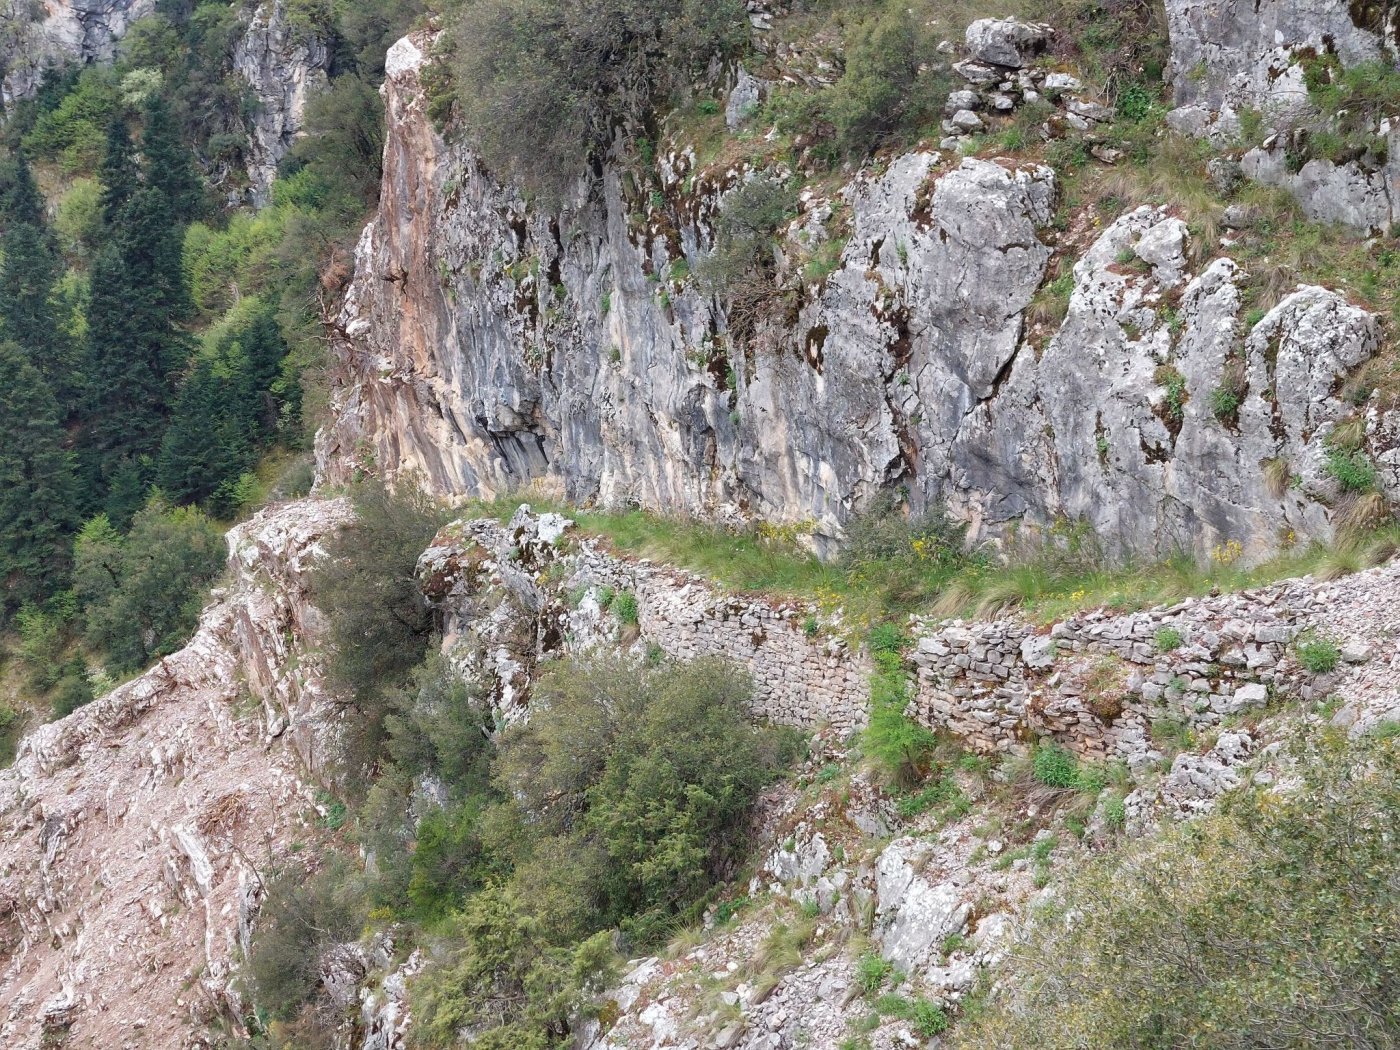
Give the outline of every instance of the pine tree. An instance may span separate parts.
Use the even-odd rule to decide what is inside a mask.
[[[142,139],[143,166],[146,184],[163,192],[169,202],[174,222],[185,226],[203,214],[206,202],[203,183],[196,169],[192,153],[183,143],[167,103],[158,92],[149,97],[144,112],[145,127]]]
[[[177,502],[209,500],[212,512],[222,516],[236,510],[229,498],[240,476],[253,466],[260,399],[252,383],[248,361],[239,343],[233,343],[224,354],[200,357],[176,397],[170,425],[163,439],[156,478],[162,491]]]
[[[16,151],[14,173],[10,184],[0,203],[0,213],[7,227],[11,223],[21,223],[43,227],[45,220],[44,200],[33,179],[31,170],[23,153]]]
[[[15,178],[1,213],[5,230],[0,241],[0,337],[14,341],[39,370],[57,400],[63,417],[77,410],[82,381],[74,356],[72,342],[59,322],[52,298],[56,284],[63,271],[62,262],[45,220],[43,202],[22,155],[18,159]]]
[[[103,189],[101,199],[103,218],[109,227],[116,227],[121,223],[123,211],[138,185],[137,170],[133,145],[128,125],[121,116],[117,116],[107,125],[106,150],[99,174]]]
[[[91,267],[86,368],[90,377],[85,476],[94,478],[100,490],[114,485],[120,473],[125,493],[119,506],[108,506],[115,516],[124,516],[140,489],[131,481],[134,465],[151,462],[159,449],[169,410],[173,379],[184,367],[189,355],[188,338],[173,324],[187,309],[181,252],[184,229],[176,222],[168,195],[160,186],[136,182],[130,163],[130,141],[125,129],[114,124],[103,169],[115,179],[105,189],[104,207],[120,205],[115,223],[109,218],[108,239]],[[145,471],[140,483],[149,482],[151,471]]]
[[[64,448],[56,403],[40,373],[12,343],[0,343],[0,612],[9,611],[24,602],[41,600],[56,589],[68,572],[71,534],[77,522],[72,457]]]

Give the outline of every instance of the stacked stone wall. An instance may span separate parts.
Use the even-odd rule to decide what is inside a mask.
[[[1300,634],[1313,628],[1329,599],[1327,586],[1303,579],[1229,595],[1195,599],[1141,612],[1090,611],[1045,627],[1014,618],[976,622],[912,622],[914,691],[909,714],[981,753],[1025,752],[1038,740],[1051,739],[1087,758],[1123,758],[1134,766],[1160,758],[1152,743],[1153,726],[1164,721],[1199,731],[1220,727],[1283,696],[1324,697],[1331,682],[1298,666],[1295,644]],[[754,678],[754,714],[776,723],[851,732],[865,726],[871,661],[807,604],[725,592],[711,581],[687,572],[609,553],[597,540],[567,536],[564,518],[542,531],[538,520],[525,513],[506,527],[480,521],[464,527],[470,540],[440,541],[433,564],[469,564],[490,570],[490,587],[516,594],[515,607],[529,609],[542,625],[532,628],[540,651],[578,652],[600,645],[627,645],[644,652],[654,647],[674,658],[721,657],[747,668]],[[459,604],[459,632],[481,631],[488,618]],[[502,662],[512,674],[528,676],[529,658],[515,654]],[[635,600],[635,623],[624,623],[616,613],[623,594]],[[461,556],[461,543],[481,545],[475,558]]]

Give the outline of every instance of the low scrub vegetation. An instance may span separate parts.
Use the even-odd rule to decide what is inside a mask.
[[[355,813],[353,832],[369,860],[365,872],[336,866],[309,882],[290,878],[271,884],[271,907],[255,941],[252,967],[260,1003],[272,1012],[275,1045],[296,1047],[323,1007],[315,994],[314,961],[341,940],[353,939],[364,916],[408,921],[410,936],[431,948],[431,963],[412,988],[416,1038],[425,1046],[454,1046],[463,1028],[478,1032],[473,1046],[557,1047],[611,973],[618,949],[635,953],[664,941],[676,928],[693,923],[744,855],[750,809],[759,792],[789,763],[799,745],[796,734],[751,725],[746,711],[752,685],[742,673],[718,661],[648,663],[617,657],[560,663],[544,671],[532,696],[535,718],[497,734],[482,696],[437,654],[410,673],[406,687],[386,691],[381,775]],[[427,777],[442,787],[439,803],[426,807],[412,787]],[[321,902],[335,907],[320,919]]]
[[[1047,623],[1087,608],[1106,607],[1126,612],[1212,593],[1242,590],[1310,573],[1334,576],[1378,564],[1393,555],[1400,531],[1391,526],[1342,536],[1331,546],[1316,543],[1292,549],[1252,566],[1241,557],[1199,558],[1185,551],[1157,562],[1114,563],[1084,526],[1062,522],[1045,529],[1028,526],[1009,532],[999,557],[966,545],[961,528],[949,522],[936,508],[924,516],[911,512],[897,494],[888,493],[846,526],[846,539],[834,557],[821,559],[804,544],[811,527],[732,529],[692,519],[665,517],[644,511],[608,512],[580,510],[532,497],[531,506],[566,513],[585,532],[605,539],[618,551],[685,567],[738,591],[805,598],[840,617],[853,641],[861,641],[871,628],[915,613],[986,617],[1018,612]],[[474,505],[466,511],[506,520],[524,500],[517,496]]]
[[[1227,799],[1215,813],[1089,863],[1038,916],[1028,938],[1012,956],[1012,974],[990,1010],[957,1033],[959,1047],[1038,1048],[1048,1046],[1180,1047],[1391,1047],[1400,1043],[1400,928],[1400,867],[1389,830],[1400,817],[1400,750],[1393,739],[1369,738],[1353,743],[1326,733],[1293,744],[1304,782],[1286,794],[1250,787]]]
[[[620,126],[643,135],[658,106],[671,102],[713,59],[735,53],[745,38],[748,16],[738,0],[589,0],[560,5],[544,0],[480,0],[460,8],[445,65],[456,84],[455,103],[465,127],[489,168],[548,198],[556,198],[606,152]]]

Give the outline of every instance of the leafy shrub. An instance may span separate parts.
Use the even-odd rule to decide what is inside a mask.
[[[946,1031],[949,1025],[949,1020],[943,1008],[924,999],[919,999],[914,1002],[912,1019],[921,1036],[931,1038]]]
[[[897,655],[907,648],[910,643],[909,637],[899,628],[893,624],[879,624],[872,628],[867,639],[868,648],[874,654],[893,654]]]
[[[1316,635],[1310,635],[1299,639],[1295,646],[1295,650],[1298,661],[1305,669],[1313,673],[1328,673],[1335,669],[1340,660],[1341,654],[1339,646],[1329,638]]]
[[[20,636],[19,657],[26,667],[29,684],[35,689],[46,690],[54,686],[65,672],[63,654],[71,639],[72,624],[78,610],[75,595],[71,592],[65,592],[54,597],[42,607],[24,605],[15,616],[15,625]]]
[[[893,970],[893,964],[875,952],[867,952],[858,959],[856,966],[855,979],[862,994],[867,998],[874,996],[881,988]]]
[[[1400,1025],[1397,1003],[1400,945],[1395,926],[1400,864],[1391,833],[1400,817],[1400,750],[1393,742],[1349,741],[1342,735],[1323,733],[1293,745],[1303,783],[1281,794],[1251,787],[1227,799],[1216,812],[1087,863],[1050,907],[1037,916],[1025,944],[1014,950],[1000,993],[985,1016],[959,1027],[956,1046],[1026,1050],[1048,1046],[1163,1047],[1211,1046],[1214,1050],[1277,1047],[1394,1046]]]
[[[135,515],[129,534],[120,536],[103,514],[91,520],[81,530],[75,544],[74,590],[86,609],[85,642],[94,649],[105,653],[113,670],[132,671],[179,648],[194,630],[207,586],[224,566],[226,553],[221,531],[195,508],[173,508],[157,497]]]
[[[463,800],[490,793],[490,762],[495,753],[490,734],[495,730],[491,709],[478,685],[463,678],[440,651],[430,652],[422,664],[410,671],[408,684],[387,696],[385,726],[389,735],[388,752],[400,772],[414,779],[426,776],[439,781],[452,800]]]
[[[559,665],[542,678],[534,699],[547,714],[504,734],[495,777],[499,788],[516,806],[532,840],[544,835],[573,835],[597,846],[604,864],[594,886],[605,921],[620,923],[633,940],[646,944],[679,914],[685,913],[733,862],[745,835],[743,819],[759,790],[773,778],[790,753],[787,734],[751,726],[746,712],[752,684],[730,665],[711,660],[653,665],[621,659]],[[535,847],[516,837],[506,849],[519,859]]]
[[[345,745],[344,760],[351,775],[361,775],[378,759],[385,736],[385,718],[391,708],[389,694],[405,682],[411,669],[424,658],[432,630],[432,617],[414,574],[419,555],[428,545],[447,516],[412,483],[401,482],[397,492],[390,492],[380,481],[365,483],[353,494],[357,520],[326,543],[328,557],[315,570],[311,578],[313,598],[329,619],[327,673],[329,683],[360,711]]]
[[[7,704],[0,702],[0,766],[6,766],[13,760],[23,725],[23,717]]]
[[[563,5],[544,0],[480,0],[461,8],[450,60],[458,89],[457,102],[464,123],[488,167],[538,193],[556,197],[570,181],[584,174],[587,162],[609,148],[618,127],[641,122],[657,103],[668,101],[714,58],[734,52],[748,28],[744,8],[734,0],[583,0]]]
[[[845,39],[845,69],[823,101],[826,116],[834,127],[839,151],[852,156],[861,156],[902,128],[916,126],[930,112],[932,99],[946,97],[946,81],[931,69],[922,74],[934,42],[927,27],[902,3],[870,4],[873,9],[851,24]]]
[[[1082,787],[1080,766],[1073,754],[1058,745],[1050,744],[1043,744],[1035,749],[1033,760],[1033,775],[1038,782],[1049,787],[1069,789]]]
[[[411,871],[405,893],[410,913],[421,921],[430,921],[444,917],[463,903],[471,893],[484,885],[493,868],[481,837],[481,804],[477,798],[442,809],[432,809],[421,818],[416,829],[416,843],[412,855]]]
[[[879,635],[872,631],[870,646],[876,669],[870,678],[871,706],[869,722],[863,737],[866,751],[884,773],[887,780],[898,789],[909,790],[929,774],[936,738],[932,731],[907,716],[906,711],[910,698],[908,677],[898,653],[906,641],[898,630],[883,624],[886,629]]]
[[[759,175],[749,179],[724,197],[714,223],[714,243],[711,252],[702,259],[696,269],[696,275],[703,287],[717,294],[727,293],[753,272],[771,268],[771,241],[775,232],[793,214],[796,195],[787,183],[766,175]]]
[[[1122,830],[1126,824],[1126,806],[1123,798],[1114,796],[1105,800],[1103,811],[1105,823],[1110,830]]]
[[[550,931],[510,889],[494,887],[475,896],[449,926],[447,942],[452,945],[448,958],[412,984],[410,993],[417,1039],[427,1046],[457,1046],[461,1031],[473,1031],[472,1046],[488,1050],[547,1050],[566,1044],[571,1021],[581,1008],[584,990],[604,986],[612,973],[613,959],[608,933],[597,934],[575,947],[559,946]]]
[[[884,489],[870,502],[869,506],[845,526],[845,541],[840,554],[841,565],[849,571],[863,565],[874,565],[902,560],[916,560],[940,566],[952,566],[962,557],[965,528],[952,522],[940,506],[920,516],[912,515],[898,493]]]
[[[1130,121],[1139,121],[1150,115],[1156,106],[1157,100],[1153,90],[1140,83],[1129,83],[1120,90],[1115,101],[1115,107],[1119,116]]]
[[[289,1020],[308,1004],[319,986],[322,953],[339,943],[356,940],[366,913],[359,886],[345,862],[336,858],[310,876],[296,865],[286,867],[267,882],[265,898],[258,912],[256,929],[247,969],[259,1006],[276,1019]]]
[[[620,622],[625,625],[637,625],[639,617],[638,601],[636,597],[631,591],[618,594],[612,603],[611,610]]]

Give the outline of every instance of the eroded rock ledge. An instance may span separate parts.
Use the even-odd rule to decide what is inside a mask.
[[[1366,665],[1400,669],[1400,654],[1383,625],[1400,621],[1400,562],[1331,582],[1304,579],[1127,614],[1095,609],[1043,628],[1014,617],[990,621],[912,622],[912,660],[917,682],[909,714],[983,754],[1024,754],[1038,741],[1054,742],[1088,759],[1121,759],[1135,775],[1149,773],[1164,756],[1151,739],[1152,724],[1163,719],[1199,731],[1217,730],[1236,717],[1284,700],[1318,700],[1334,694],[1344,702],[1342,720],[1368,722],[1395,705],[1394,692],[1369,679]],[[812,604],[731,594],[693,574],[608,554],[597,541],[572,535],[566,518],[534,515],[525,507],[505,526],[490,520],[454,523],[441,533],[419,563],[424,585],[446,628],[444,649],[472,673],[486,677],[493,701],[507,718],[522,717],[534,670],[542,660],[619,643],[642,655],[654,647],[673,657],[724,656],[754,675],[754,715],[777,723],[830,730],[841,737],[864,725],[868,706],[869,658],[843,638],[841,624]],[[1339,671],[1315,675],[1298,664],[1294,642],[1304,631],[1338,640],[1345,656]],[[636,620],[619,618],[612,603],[623,593],[635,600]]]
[[[323,537],[349,519],[344,502],[305,500],[261,513],[229,534],[230,578],[202,614],[198,630],[187,647],[101,699],[24,737],[14,766],[0,773],[0,979],[0,1041],[12,1048],[39,1048],[66,1033],[67,1045],[98,1047],[187,1047],[207,1045],[207,1025],[218,1016],[239,1017],[242,1003],[231,977],[261,895],[260,873],[284,859],[317,818],[316,795],[307,772],[330,756],[336,726],[316,680],[313,650],[320,617],[307,602],[306,573]]]

